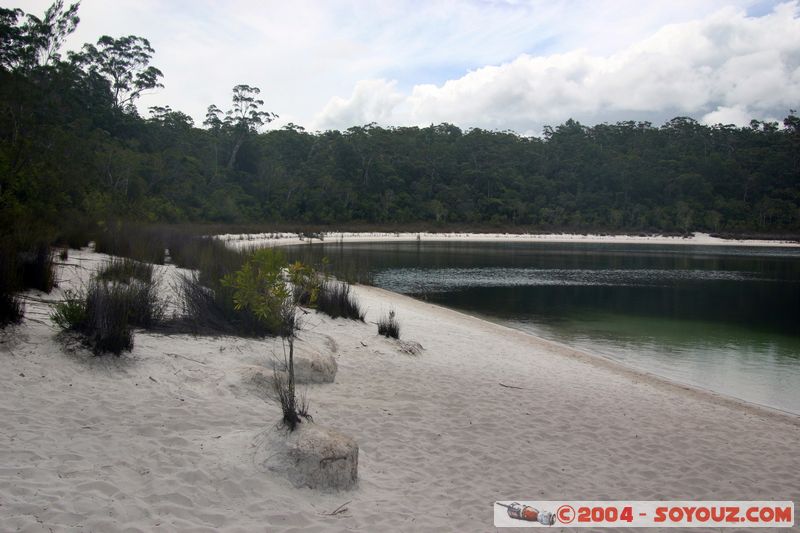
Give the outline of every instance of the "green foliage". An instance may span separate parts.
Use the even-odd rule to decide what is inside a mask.
[[[85,44],[81,52],[72,56],[73,62],[85,68],[89,74],[101,76],[109,83],[115,107],[122,109],[132,104],[145,90],[163,87],[159,80],[163,75],[160,70],[148,65],[154,52],[147,39],[132,35],[116,38],[105,35],[98,40],[96,45]]]
[[[286,261],[281,251],[270,248],[255,251],[250,259],[246,261],[240,270],[223,278],[222,285],[234,289],[233,300],[237,310],[248,310],[272,329],[280,330],[282,321],[282,307],[292,294],[283,278],[283,269],[286,265]]]
[[[85,296],[81,293],[70,290],[66,290],[64,294],[64,300],[55,304],[54,309],[50,316],[51,320],[59,327],[64,330],[70,330],[77,331],[83,328],[86,323],[86,303]]]
[[[287,269],[289,281],[292,287],[292,295],[295,302],[299,305],[314,307],[317,303],[322,286],[326,278],[317,273],[310,265],[305,265],[298,260],[288,265]]]

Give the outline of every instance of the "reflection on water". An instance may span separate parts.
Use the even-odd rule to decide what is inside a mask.
[[[462,310],[589,351],[599,353],[654,373],[758,403],[800,413],[800,274],[800,250],[769,248],[600,244],[498,243],[395,243],[310,246],[292,250],[308,261],[315,261],[325,255],[337,263],[358,264],[358,269],[369,271],[376,285]]]

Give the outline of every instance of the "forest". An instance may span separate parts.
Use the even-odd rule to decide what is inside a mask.
[[[688,117],[677,117],[662,125],[633,121],[587,126],[573,120],[545,129],[541,137],[441,124],[424,127],[384,127],[374,124],[356,125],[344,131],[311,132],[292,124],[275,130],[268,126],[278,115],[266,109],[256,86],[234,85],[229,103],[210,104],[203,124],[170,107],[150,107],[145,114],[136,107],[141,94],[163,87],[163,73],[153,64],[157,55],[145,37],[102,37],[77,52],[61,53],[64,43],[79,23],[78,4],[67,6],[58,0],[40,17],[14,9],[0,8],[0,226],[3,233],[35,230],[56,236],[73,228],[99,228],[113,219],[148,223],[299,224],[328,228],[365,227],[492,228],[505,231],[710,232],[796,235],[800,229],[800,118],[790,109],[782,123],[753,120],[748,127],[702,124]]]

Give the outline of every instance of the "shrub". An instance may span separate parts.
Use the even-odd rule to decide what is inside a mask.
[[[323,284],[323,279],[311,266],[305,265],[299,261],[296,261],[287,267],[290,282],[292,286],[292,295],[294,300],[298,305],[309,306],[316,306]]]
[[[280,331],[282,316],[282,305],[289,298],[290,294],[283,277],[283,270],[286,264],[283,254],[278,250],[267,248],[255,251],[239,270],[222,278],[222,285],[233,290],[233,300],[235,309],[239,310],[248,309],[269,328],[274,331]]]
[[[294,357],[294,340],[300,325],[297,315],[297,304],[283,277],[283,270],[286,265],[282,252],[272,249],[263,249],[255,252],[240,270],[224,279],[223,284],[234,289],[234,300],[238,309],[248,309],[263,322],[270,327],[276,327],[282,338],[287,342],[289,349],[285,357],[286,378],[276,371],[274,383],[283,416],[282,421],[291,432],[302,420],[311,418],[308,414],[307,405],[304,399],[298,405],[295,388]]]
[[[75,212],[71,212],[64,215],[68,221],[61,229],[53,243],[73,249],[80,249],[87,246],[92,239],[92,232],[93,224],[89,219]]]
[[[153,280],[154,267],[152,264],[140,262],[129,258],[113,258],[98,272],[97,278],[107,281],[113,281],[125,283],[129,283],[133,280],[138,280],[145,283],[151,283]]]
[[[388,337],[399,339],[400,326],[396,319],[395,312],[392,310],[378,321],[377,325],[379,334]]]
[[[0,327],[13,323],[19,323],[23,316],[23,306],[21,301],[15,294],[18,284],[17,280],[18,276],[18,268],[16,262],[16,255],[11,247],[3,243],[0,247]]]
[[[5,293],[0,290],[0,328],[13,323],[20,323],[24,315],[24,314],[22,301],[13,293]]]
[[[49,246],[45,243],[39,243],[27,251],[18,255],[19,259],[20,279],[23,287],[36,289],[48,293],[52,290],[55,285],[55,276],[54,259],[53,254]]]
[[[95,251],[111,255],[135,259],[146,263],[163,264],[165,257],[165,244],[166,238],[164,232],[154,227],[140,226],[116,222],[109,224],[105,230],[98,233],[95,243]]]
[[[53,311],[50,316],[57,326],[65,330],[69,330],[80,331],[84,326],[86,322],[86,302],[84,296],[71,290],[66,290],[64,296],[64,301],[57,303]]]
[[[348,319],[363,321],[365,314],[361,309],[357,299],[350,293],[351,287],[348,283],[325,281],[320,288],[316,304],[318,310],[327,314],[333,318],[337,318],[342,317]]]
[[[127,302],[130,324],[147,329],[155,326],[164,318],[165,305],[158,295],[158,281],[154,276],[154,265],[127,258],[112,258],[96,276],[100,280],[113,283],[120,286],[114,288]]]
[[[129,324],[129,297],[124,285],[96,282],[91,284],[86,296],[85,324],[83,331],[86,335],[87,339],[95,354],[99,354],[107,352],[119,355],[123,351],[130,351],[133,347],[133,333]]]
[[[138,280],[133,280],[128,284],[120,284],[114,288],[119,291],[125,299],[129,315],[129,321],[132,325],[147,329],[155,327],[163,320],[165,312],[165,303],[159,298],[158,291],[158,284],[154,281],[145,282]]]
[[[127,291],[128,287],[122,284],[110,284],[95,280],[89,286],[85,294],[72,292],[67,292],[64,302],[57,304],[50,318],[62,329],[75,331],[83,335],[86,344],[90,346],[95,354],[110,353],[118,355],[123,351],[133,349],[133,334],[129,322],[129,311],[130,297]]]
[[[278,333],[262,322],[249,309],[236,309],[233,300],[233,289],[226,287],[219,287],[215,290],[201,284],[197,274],[179,277],[176,291],[180,297],[180,303],[183,316],[171,324],[180,330],[186,327],[194,334],[227,334],[254,337],[261,337]]]

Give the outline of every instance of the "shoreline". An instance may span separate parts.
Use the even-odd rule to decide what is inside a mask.
[[[341,243],[381,243],[419,241],[430,242],[513,242],[634,244],[724,246],[742,246],[800,248],[800,242],[789,241],[720,239],[703,233],[694,233],[691,238],[681,237],[655,236],[561,234],[498,234],[464,233],[349,233],[325,233],[325,239],[300,239],[295,233],[283,233],[271,238],[264,234],[255,234],[255,240],[252,234],[229,234],[216,236],[231,246],[294,246],[316,242],[320,244]],[[761,410],[794,419],[800,426],[800,414],[748,400],[661,375],[642,368],[638,368],[598,352],[586,351],[556,340],[549,339],[478,316],[454,309],[420,300],[407,295],[372,286],[362,286],[383,291],[394,296],[407,298],[510,330],[578,356],[600,361],[616,367],[622,372],[629,372],[635,376],[656,380],[677,388],[711,396],[722,402],[731,402],[745,408]]]
[[[362,285],[354,285],[355,287],[382,292],[389,298],[407,298],[421,304],[435,308],[443,312],[454,313],[462,319],[476,320],[528,339],[532,343],[547,346],[560,355],[603,367],[632,378],[648,380],[654,384],[669,388],[680,394],[688,392],[713,402],[750,411],[754,414],[773,416],[800,427],[800,414],[767,405],[761,404],[693,384],[687,383],[640,368],[635,367],[601,353],[584,350],[556,340],[547,338],[491,320],[437,304],[426,302],[413,297],[378,287]]]
[[[37,293],[29,293],[24,323],[0,334],[0,368],[8,380],[0,391],[0,410],[7,428],[0,438],[0,530],[76,529],[111,531],[167,529],[173,530],[368,531],[376,530],[492,531],[492,501],[577,499],[586,500],[800,500],[800,460],[795,449],[800,437],[799,419],[647,375],[613,361],[474,316],[375,287],[357,285],[352,289],[366,313],[366,322],[335,319],[309,310],[296,345],[297,353],[331,353],[338,362],[335,383],[302,386],[316,423],[352,436],[360,446],[358,487],[343,493],[294,488],[289,481],[264,466],[280,409],[251,376],[281,349],[280,340],[161,334],[137,330],[133,352],[118,358],[93,358],[80,347],[65,345],[47,319],[49,304]],[[45,299],[56,301],[64,290],[79,285],[107,256],[86,251],[74,253],[59,269],[60,288]],[[410,356],[398,342],[377,335],[374,322],[390,309],[396,310],[403,340],[421,343],[422,352]],[[157,267],[167,277],[178,272],[174,266]]]
[[[285,246],[316,243],[329,243],[428,242],[513,242],[536,243],[627,244],[646,244],[702,246],[758,247],[800,248],[800,242],[783,240],[739,239],[723,239],[704,233],[693,233],[691,237],[681,237],[657,235],[640,236],[635,235],[569,234],[528,234],[455,232],[451,233],[409,232],[392,233],[388,232],[335,232],[320,234],[324,238],[314,237],[301,237],[296,233],[281,233],[237,234],[224,234],[214,236],[232,245],[241,247],[252,246]]]

